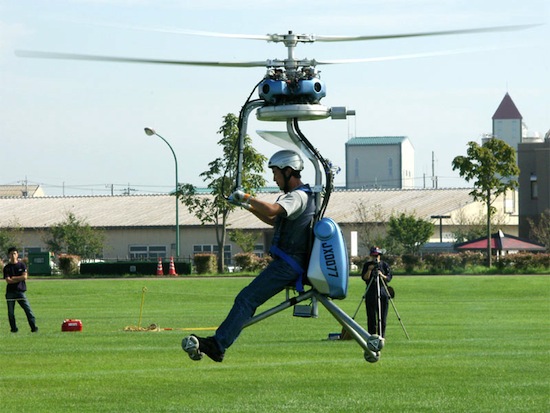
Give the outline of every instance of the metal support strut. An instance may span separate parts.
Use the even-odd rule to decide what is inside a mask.
[[[310,289],[304,293],[286,300],[278,305],[259,314],[251,318],[242,328],[248,327],[273,315],[278,313],[303,301],[314,298],[318,300],[330,313],[350,334],[354,339],[364,350],[364,358],[369,362],[373,363],[379,360],[380,355],[379,353],[382,349],[384,345],[384,339],[376,335],[371,335],[351,317],[337,306],[334,302],[314,289]]]

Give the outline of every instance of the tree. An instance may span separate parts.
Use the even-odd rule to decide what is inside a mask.
[[[64,221],[55,224],[49,229],[50,236],[45,241],[51,251],[57,254],[64,253],[78,256],[84,259],[96,258],[101,256],[103,249],[104,233],[91,227],[85,220],[77,218],[74,213],[68,212]]]
[[[408,215],[402,213],[398,216],[392,216],[389,221],[388,236],[403,247],[406,253],[411,254],[417,254],[422,246],[428,241],[433,234],[435,226],[433,223],[419,218],[418,219],[413,215]]]
[[[453,234],[455,242],[458,243],[469,241],[481,238],[485,235],[486,229],[486,223],[487,221],[485,213],[481,212],[476,216],[471,217],[467,216],[463,210],[461,210],[456,215],[452,222],[454,226]],[[504,213],[496,215],[494,213],[491,218],[491,227],[506,225],[507,219]]]
[[[527,218],[530,228],[530,236],[539,242],[546,246],[547,251],[550,251],[550,209],[546,209],[540,216],[536,221],[530,218]]]
[[[492,137],[481,146],[472,141],[468,143],[467,156],[458,156],[453,159],[452,164],[453,170],[458,169],[460,175],[468,182],[473,181],[474,187],[470,194],[476,201],[486,204],[487,220],[486,224],[488,267],[492,267],[491,238],[491,218],[496,210],[492,204],[498,196],[516,188],[519,184],[516,178],[519,174],[519,169],[516,163],[516,154],[514,149],[504,141]]]
[[[388,221],[388,217],[384,214],[380,204],[376,204],[369,206],[360,201],[355,204],[355,214],[357,219],[358,225],[357,227],[360,246],[368,250],[370,246],[384,244],[385,223]]]
[[[237,229],[229,231],[229,237],[231,241],[235,243],[241,248],[244,253],[252,253],[257,242],[258,237],[258,233],[247,232]]]
[[[200,174],[213,197],[199,196],[196,189],[192,184],[184,184],[179,187],[176,194],[184,205],[200,220],[202,225],[210,224],[215,226],[216,240],[218,247],[218,273],[224,273],[224,247],[227,234],[227,220],[229,215],[236,207],[226,200],[236,185],[236,176],[238,160],[238,153],[239,127],[238,118],[233,114],[229,113],[223,117],[223,123],[218,132],[223,137],[217,142],[222,148],[223,156],[209,163],[209,169]],[[267,158],[255,150],[251,144],[251,139],[248,135],[244,137],[243,148],[242,181],[243,188],[246,192],[254,193],[255,189],[264,187],[267,181],[263,178],[264,166]]]

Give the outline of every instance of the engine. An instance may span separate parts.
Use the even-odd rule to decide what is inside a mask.
[[[301,68],[289,77],[282,68],[270,69],[264,80],[259,84],[259,96],[269,104],[275,105],[294,104],[318,104],[322,98],[326,96],[326,88],[325,84],[319,77],[314,67]]]

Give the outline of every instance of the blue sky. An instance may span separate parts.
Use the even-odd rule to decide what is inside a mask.
[[[48,195],[90,195],[119,194],[131,187],[134,193],[167,193],[174,185],[174,162],[167,144],[142,132],[145,126],[153,128],[171,143],[178,157],[179,181],[202,186],[200,175],[221,152],[216,145],[224,114],[238,112],[255,85],[266,74],[264,68],[215,68],[30,59],[16,57],[13,50],[22,49],[145,58],[227,61],[253,61],[287,57],[285,46],[256,40],[189,36],[175,33],[132,29],[124,27],[194,30],[235,34],[300,33],[323,35],[372,35],[538,23],[546,25],[523,31],[361,42],[300,44],[295,56],[320,60],[377,57],[460,49],[482,49],[470,53],[378,62],[319,66],[327,88],[326,106],[347,106],[358,114],[349,120],[326,120],[302,123],[301,128],[312,143],[335,164],[345,167],[345,142],[352,136],[408,135],[415,149],[415,185],[431,187],[432,153],[439,187],[468,186],[450,166],[454,156],[465,154],[467,142],[492,131],[491,118],[505,94],[510,93],[531,133],[545,134],[550,128],[550,25],[544,0],[431,1],[383,0],[297,2],[293,1],[262,1],[44,0],[0,0],[0,133],[3,149],[0,184],[40,183]],[[255,130],[284,130],[284,124],[257,121],[252,115],[248,131],[259,151],[268,156],[279,148],[263,141]],[[336,175],[336,184],[344,185],[345,174]]]

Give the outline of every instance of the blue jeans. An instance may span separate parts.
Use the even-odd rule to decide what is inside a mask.
[[[245,323],[253,317],[257,308],[271,298],[283,290],[287,286],[295,283],[299,275],[286,262],[281,259],[275,259],[246,287],[239,293],[235,299],[233,306],[226,318],[218,328],[214,336],[222,351],[230,347],[237,338],[242,330]]]
[[[29,325],[33,331],[36,329],[36,320],[29,303],[25,293],[26,292],[19,291],[15,292],[6,292],[6,297],[8,312],[8,316],[10,327],[12,332],[18,331],[15,316],[15,304],[17,301],[23,309],[26,315]]]

